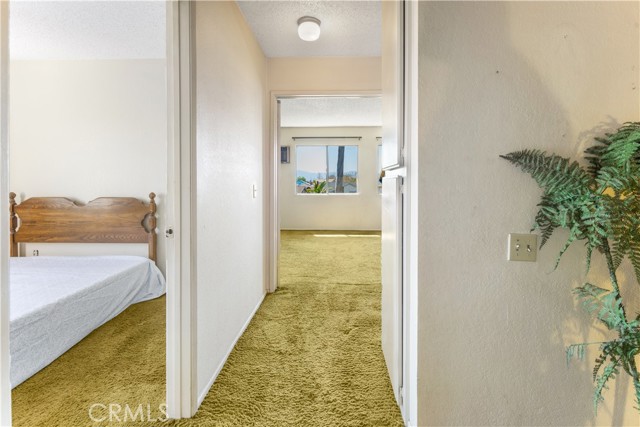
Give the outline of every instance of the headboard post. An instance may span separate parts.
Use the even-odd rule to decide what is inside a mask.
[[[15,235],[17,228],[17,219],[16,215],[15,210],[16,201],[15,200],[16,194],[12,192],[9,193],[10,223],[10,256],[14,257],[18,256],[18,244],[15,239]]]
[[[157,207],[155,201],[156,194],[152,192],[149,195],[150,200],[149,207],[149,220],[148,224],[149,228],[148,247],[149,253],[149,257],[152,261],[156,262],[157,247],[157,238],[156,229],[157,225],[156,214]]]

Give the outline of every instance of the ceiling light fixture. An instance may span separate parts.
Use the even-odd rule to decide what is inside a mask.
[[[316,18],[308,16],[304,16],[297,21],[298,25],[298,34],[301,39],[305,41],[314,41],[318,39],[320,35],[320,27],[321,21]]]

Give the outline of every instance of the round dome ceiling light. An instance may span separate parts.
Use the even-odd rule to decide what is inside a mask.
[[[304,16],[297,21],[298,25],[298,34],[301,39],[305,41],[314,41],[318,39],[320,35],[320,27],[321,21],[316,18],[308,16]]]

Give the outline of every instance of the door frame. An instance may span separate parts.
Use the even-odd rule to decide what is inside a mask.
[[[381,91],[364,90],[360,91],[337,91],[325,90],[321,91],[307,90],[278,90],[270,92],[270,139],[268,159],[269,163],[269,178],[268,235],[266,248],[268,269],[266,291],[272,293],[276,291],[279,281],[279,272],[278,263],[280,252],[280,228],[279,191],[278,187],[279,179],[280,152],[279,137],[280,121],[278,101],[282,99],[321,97],[382,97]]]
[[[6,226],[9,222],[9,195],[8,172],[9,162],[8,158],[9,152],[8,138],[9,78],[9,33],[8,29],[9,19],[9,1],[0,1],[0,184],[0,224],[4,225],[0,229],[0,425],[5,426],[11,425],[11,402],[9,337],[10,329],[9,306],[9,276],[8,272],[9,256],[9,232]]]
[[[196,228],[195,85],[194,47],[195,31],[193,6],[190,1],[175,1],[167,0],[167,111],[168,117],[167,150],[167,203],[165,236],[167,240],[166,372],[166,388],[167,414],[169,418],[190,418],[197,410],[197,399],[196,286],[196,238],[193,232]]]
[[[405,1],[404,14],[404,120],[405,178],[404,182],[403,255],[403,371],[403,415],[408,426],[417,426],[418,420],[418,278],[418,270],[420,249],[418,245],[419,225],[419,155],[418,76],[418,1]]]
[[[168,234],[167,256],[166,393],[168,416],[172,418],[192,417],[197,409],[196,354],[196,308],[195,241],[190,230],[195,229],[195,162],[194,114],[193,77],[193,17],[190,1],[170,1],[166,1],[167,60],[167,89],[168,147],[167,230],[172,230],[174,234]],[[8,231],[6,227],[0,228],[0,426],[11,426],[11,402],[9,348],[9,322]],[[8,129],[9,67],[8,36],[9,2],[0,1],[0,183],[0,223],[8,223]]]

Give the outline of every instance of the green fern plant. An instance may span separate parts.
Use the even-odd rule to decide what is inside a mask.
[[[636,408],[640,411],[640,380],[635,357],[640,353],[640,314],[633,316],[627,313],[618,278],[617,271],[623,259],[628,258],[635,271],[636,284],[640,283],[640,122],[626,123],[615,132],[600,138],[595,138],[596,144],[585,151],[588,167],[581,167],[577,162],[537,150],[524,150],[510,153],[502,157],[531,175],[543,190],[533,229],[541,231],[541,249],[556,229],[565,228],[569,231],[568,239],[557,257],[556,266],[569,246],[576,241],[583,241],[586,247],[586,266],[589,270],[592,254],[596,251],[605,257],[609,275],[610,284],[601,287],[588,283],[574,289],[574,293],[582,302],[584,309],[610,330],[616,332],[617,338],[608,341],[576,344],[567,347],[566,354],[568,363],[574,357],[582,359],[588,345],[599,345],[600,353],[596,359],[593,374],[595,388],[593,402],[595,412],[610,381],[615,379],[622,370],[631,376],[635,389]]]

